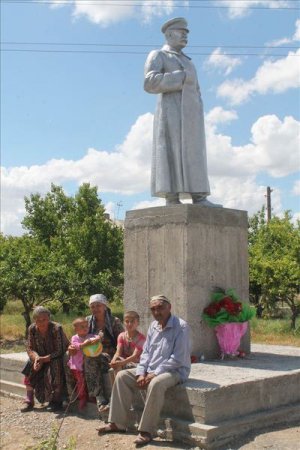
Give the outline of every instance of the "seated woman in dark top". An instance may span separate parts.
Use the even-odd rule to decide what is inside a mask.
[[[63,364],[63,358],[69,342],[63,330],[61,325],[50,320],[50,311],[41,306],[37,306],[33,312],[33,318],[34,322],[28,329],[27,352],[30,360],[24,369],[26,390],[27,394],[25,401],[26,405],[22,410],[24,412],[32,410],[34,405],[34,395],[40,403],[49,402],[49,408],[53,410],[57,410],[62,408],[63,393],[65,382]]]

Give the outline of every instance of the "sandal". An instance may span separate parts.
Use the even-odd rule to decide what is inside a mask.
[[[134,442],[138,448],[139,447],[149,444],[152,440],[152,437],[150,433],[146,432],[140,432],[138,436],[134,441]]]
[[[124,433],[127,431],[124,429],[119,429],[116,425],[112,423],[108,423],[108,424],[102,427],[95,429],[98,431],[98,435],[101,435],[109,433]]]
[[[32,411],[34,409],[34,405],[33,403],[25,402],[24,401],[25,405],[25,406],[20,409],[20,412],[24,413]]]

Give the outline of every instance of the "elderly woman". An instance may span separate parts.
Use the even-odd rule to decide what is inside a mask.
[[[118,318],[113,316],[108,306],[107,298],[102,294],[95,294],[90,297],[89,304],[92,314],[93,315],[87,317],[89,324],[89,333],[102,335],[103,352],[98,356],[93,358],[87,357],[85,358],[84,367],[85,375],[88,391],[90,397],[96,397],[97,404],[100,411],[104,409],[109,402],[110,393],[105,388],[105,375],[109,369],[109,364],[117,348],[117,339],[119,334],[124,330],[121,322]]]
[[[68,340],[63,330],[61,325],[50,320],[50,311],[42,306],[37,306],[33,312],[33,318],[34,322],[28,329],[27,353],[28,353],[30,360],[24,369],[26,390],[27,390],[26,405],[22,410],[24,412],[32,410],[34,405],[34,395],[40,403],[49,402],[48,407],[53,410],[58,410],[62,408],[62,398],[64,387],[63,357],[68,345]]]

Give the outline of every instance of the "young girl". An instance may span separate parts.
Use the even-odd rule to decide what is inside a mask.
[[[111,382],[113,384],[115,376],[120,370],[135,367],[139,361],[143,348],[146,339],[144,335],[137,330],[139,323],[139,315],[134,311],[129,311],[124,314],[124,325],[126,331],[119,334],[117,340],[117,349],[109,365],[112,368],[108,371],[112,373]],[[110,405],[108,404],[99,408],[99,412],[103,413],[109,411]]]
[[[114,369],[114,374],[123,369],[136,367],[141,355],[145,341],[145,336],[137,330],[139,323],[139,315],[134,311],[129,311],[124,314],[124,325],[126,331],[119,334],[117,342],[117,350],[115,354],[110,363],[110,367]]]
[[[97,335],[89,334],[89,325],[88,321],[84,318],[79,318],[74,320],[72,324],[74,328],[75,334],[71,339],[71,344],[76,350],[80,350],[75,355],[71,356],[68,362],[68,365],[71,371],[76,382],[76,390],[79,401],[79,409],[83,409],[85,407],[88,397],[86,385],[84,377],[83,368],[84,355],[83,354],[82,349],[84,346],[93,344],[101,340],[101,335]]]

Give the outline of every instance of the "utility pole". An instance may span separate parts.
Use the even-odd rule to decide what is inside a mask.
[[[118,201],[120,202],[117,202],[117,211],[115,219],[118,220],[119,214],[120,209],[123,205],[122,201]]]
[[[266,194],[267,200],[267,221],[268,223],[271,219],[271,192],[273,192],[273,191],[268,185],[267,190],[267,196]]]

